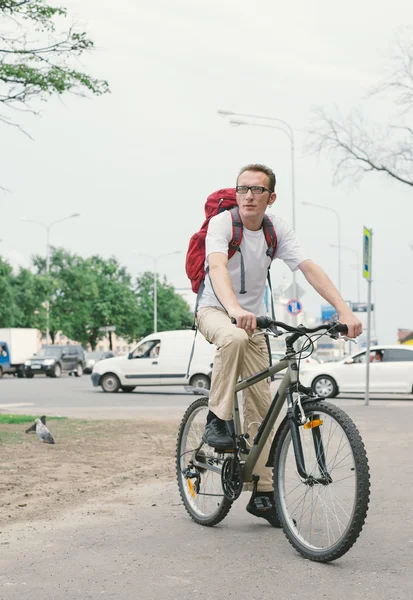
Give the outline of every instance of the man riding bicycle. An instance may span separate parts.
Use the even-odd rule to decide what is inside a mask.
[[[262,226],[267,207],[272,206],[276,200],[274,172],[268,167],[258,164],[251,164],[241,169],[237,179],[236,196],[243,232],[240,250],[228,260],[228,247],[232,237],[232,216],[227,210],[210,219],[206,241],[206,269],[205,286],[198,304],[197,317],[198,328],[207,340],[216,346],[207,420],[203,439],[210,446],[221,451],[232,448],[233,441],[226,423],[232,420],[234,391],[239,377],[243,379],[268,367],[269,359],[267,344],[263,336],[252,337],[257,328],[256,316],[266,313],[263,301],[268,269],[272,260],[266,251],[266,241]],[[313,288],[336,309],[339,321],[348,326],[348,337],[354,338],[362,333],[362,324],[352,312],[324,271],[308,258],[300,246],[294,232],[284,220],[267,213],[272,222],[277,238],[275,257],[284,261],[292,271],[300,269]],[[278,526],[274,503],[271,469],[265,466],[271,443],[270,438],[257,463],[255,471],[259,478],[256,495],[253,502],[249,502],[247,509],[253,515],[267,519],[271,524]],[[244,390],[244,427],[252,440],[259,424],[264,418],[271,402],[270,381],[264,380]],[[241,277],[245,278],[244,286],[240,286]],[[236,319],[236,327],[230,320]]]

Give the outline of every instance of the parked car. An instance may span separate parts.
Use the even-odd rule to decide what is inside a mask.
[[[44,346],[31,358],[25,361],[24,368],[25,377],[32,378],[37,374],[45,374],[48,376],[57,378],[61,376],[62,372],[72,372],[78,377],[83,375],[85,364],[85,354],[83,349],[80,345],[70,344],[68,345],[48,345]]]
[[[17,375],[20,378],[24,376],[24,363],[26,359],[37,351],[39,344],[39,330],[32,328],[2,328],[0,331],[0,378],[5,374]]]
[[[91,373],[95,364],[101,360],[108,359],[116,356],[115,352],[111,351],[94,351],[92,352],[87,352],[85,355],[85,364],[84,373],[89,374]]]
[[[367,351],[361,351],[337,362],[327,362],[301,369],[300,380],[305,385],[310,385],[319,396],[326,398],[333,398],[340,392],[364,392],[366,383],[366,365]],[[370,362],[370,392],[398,393],[413,393],[413,347],[398,345],[396,346],[374,346],[367,355]]]
[[[125,392],[132,392],[136,386],[181,385],[189,385],[200,388],[210,388],[212,365],[216,347],[207,342],[200,332],[197,333],[194,353],[188,378],[187,369],[195,334],[193,330],[180,330],[154,333],[146,337],[128,355],[100,361],[94,365],[91,377],[94,386],[101,386],[105,392],[117,392],[120,388]]]

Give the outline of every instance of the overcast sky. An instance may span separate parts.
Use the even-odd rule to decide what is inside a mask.
[[[358,250],[361,259],[363,224],[374,230],[373,273],[379,343],[396,343],[398,328],[412,328],[413,254],[408,245],[413,242],[413,210],[411,189],[380,175],[368,175],[359,186],[332,187],[332,166],[326,157],[310,156],[303,151],[313,107],[333,108],[335,104],[345,112],[358,106],[386,124],[390,105],[367,97],[369,89],[385,75],[399,28],[413,22],[412,0],[393,0],[391,6],[367,0],[339,4],[321,0],[291,2],[230,0],[153,0],[149,3],[126,1],[117,4],[106,0],[61,0],[69,10],[68,23],[73,20],[95,40],[96,50],[81,60],[78,67],[110,82],[111,95],[87,99],[68,96],[38,105],[42,116],[22,115],[20,121],[34,138],[33,142],[13,128],[0,124],[0,184],[12,190],[10,194],[0,193],[0,253],[16,264],[28,265],[31,253],[45,253],[45,232],[39,227],[19,221],[22,216],[49,223],[77,211],[82,217],[54,226],[50,242],[85,256],[95,253],[115,256],[135,275],[153,268],[153,262],[133,252],[156,256],[177,250],[183,253],[159,259],[159,272],[178,288],[189,287],[183,266],[188,239],[202,224],[205,196],[219,188],[234,185],[238,169],[249,162],[263,162],[276,170],[278,198],[273,211],[291,222],[291,165],[288,138],[274,128],[232,127],[216,113],[218,109],[276,117],[288,121],[296,134],[296,230],[304,249],[338,284],[338,254],[330,245],[337,243],[337,222],[334,213],[301,205],[302,200],[331,207],[340,212],[342,245]],[[354,252],[342,250],[342,292],[345,299],[357,301],[357,277]],[[305,311],[319,316],[321,300],[299,273],[298,280],[306,292],[302,299]],[[274,286],[292,274],[279,263],[273,269]],[[367,300],[367,284],[360,280],[361,300]]]

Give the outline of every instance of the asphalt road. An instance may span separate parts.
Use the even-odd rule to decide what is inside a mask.
[[[132,486],[127,501],[118,495],[109,503],[87,503],[78,509],[61,514],[57,519],[27,524],[19,522],[0,531],[0,598],[7,600],[76,600],[80,598],[108,598],[116,600],[191,600],[195,598],[251,600],[291,600],[301,598],[344,600],[405,600],[413,598],[413,477],[411,468],[413,441],[413,401],[374,401],[368,408],[359,400],[339,400],[359,428],[366,446],[371,470],[371,502],[366,525],[359,539],[349,553],[333,564],[321,565],[302,559],[289,544],[282,533],[246,513],[247,494],[242,494],[224,521],[215,528],[201,527],[192,522],[181,505],[175,482]],[[111,397],[87,390],[86,381],[50,381],[49,393],[41,399],[52,407],[54,392],[56,411],[62,403],[87,401],[125,403],[121,395]],[[41,391],[49,382],[15,381],[1,382],[1,395],[6,389],[11,398],[22,399],[29,389]],[[171,401],[186,402],[186,397],[133,395],[129,402],[135,405],[153,400],[156,407]]]
[[[187,407],[195,397],[193,394],[187,394],[183,387],[141,387],[130,393],[119,392],[112,394],[105,393],[99,388],[94,388],[89,375],[79,378],[63,376],[59,379],[53,379],[40,376],[30,380],[4,376],[0,381],[0,413],[19,413],[57,415],[84,418],[137,418],[141,416],[149,418],[180,418]],[[376,394],[370,397],[372,403],[387,403],[394,404],[413,400],[413,395],[396,395]],[[335,402],[352,402],[363,404],[363,394],[354,394],[350,395],[340,395]],[[274,391],[279,382],[275,381],[273,385]]]
[[[86,375],[80,378],[63,376],[59,379],[54,379],[38,376],[31,380],[6,377],[0,380],[0,412],[55,415],[84,418],[136,418],[143,415],[149,418],[170,418],[179,417],[194,398],[194,395],[186,393],[183,387],[141,387],[130,393],[119,392],[111,394],[105,393],[99,388],[93,387],[90,376]]]

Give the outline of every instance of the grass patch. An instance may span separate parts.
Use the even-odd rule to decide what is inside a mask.
[[[36,418],[40,418],[40,414],[38,417],[31,415],[26,415],[0,414],[0,424],[19,424],[33,422]],[[60,420],[67,419],[67,417],[51,416],[46,416],[46,424],[50,420]]]

